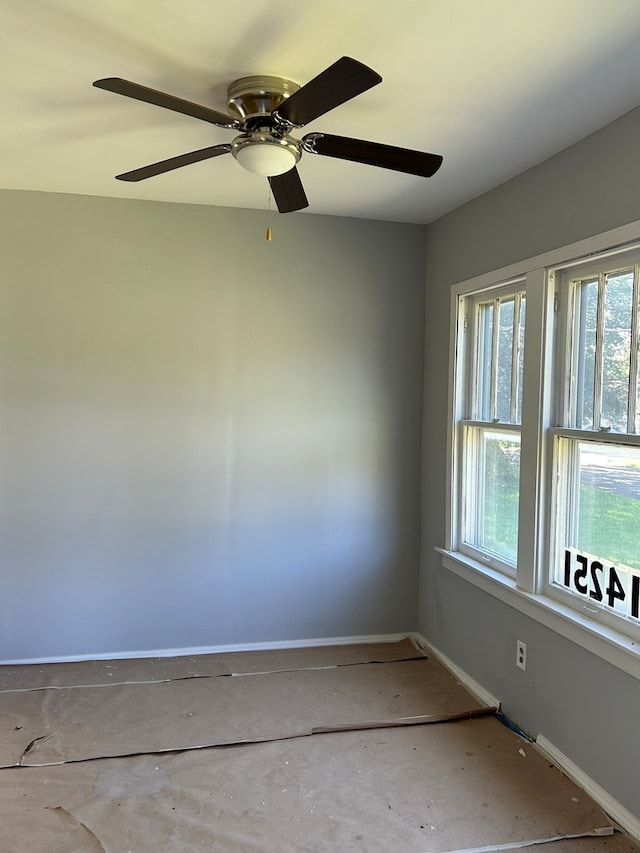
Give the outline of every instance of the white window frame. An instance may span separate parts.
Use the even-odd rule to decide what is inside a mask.
[[[559,431],[552,422],[554,398],[562,378],[557,372],[563,369],[554,358],[554,343],[556,270],[594,258],[609,256],[640,247],[640,221],[627,225],[454,285],[451,292],[448,459],[445,544],[437,549],[441,554],[443,567],[635,677],[640,679],[640,642],[613,625],[547,593],[547,572],[552,513],[551,483],[555,435]],[[525,281],[526,305],[524,384],[527,391],[523,399],[521,434],[521,482],[517,571],[513,578],[491,562],[466,552],[459,541],[461,476],[460,433],[467,413],[463,410],[466,349],[464,335],[464,298],[483,292],[499,291],[510,286],[516,288]],[[556,365],[556,375],[552,375],[547,366]],[[591,440],[595,433],[588,431]]]
[[[479,470],[478,456],[480,439],[483,433],[490,432],[521,436],[521,426],[516,420],[517,393],[513,383],[517,372],[512,366],[511,417],[509,422],[496,421],[497,375],[498,363],[492,364],[490,412],[488,418],[483,419],[478,411],[480,398],[479,364],[475,361],[478,354],[478,332],[476,311],[479,305],[495,301],[495,308],[499,301],[525,291],[526,280],[521,277],[480,291],[460,294],[459,303],[462,324],[458,352],[457,381],[459,389],[459,416],[454,427],[456,431],[456,458],[459,462],[459,487],[461,492],[471,491],[470,483],[474,482],[473,494],[477,500],[473,518],[462,518],[465,514],[462,505],[458,507],[461,517],[456,532],[460,552],[473,559],[482,561],[508,576],[516,578],[516,567],[495,554],[464,541],[462,530],[471,531],[471,539],[477,539],[477,529],[480,525],[479,518],[483,511],[481,495],[473,474]],[[498,314],[494,308],[492,352],[494,356],[497,348],[498,324]],[[514,303],[514,336],[519,324],[520,312]],[[465,471],[462,461],[465,447],[469,460]],[[514,354],[517,361],[518,346],[514,344]]]
[[[640,282],[640,248],[631,247],[620,256],[619,270],[634,268],[635,273],[634,298],[631,315],[629,406],[625,433],[612,432],[601,424],[602,386],[596,378],[594,398],[594,421],[592,430],[576,426],[578,401],[570,381],[574,325],[572,313],[575,309],[573,282],[590,279],[598,281],[598,300],[604,304],[605,275],[601,267],[609,266],[608,274],[615,273],[619,251],[609,257],[605,254],[598,259],[566,267],[557,273],[560,295],[558,317],[558,344],[562,351],[556,353],[557,370],[556,374],[557,390],[555,402],[557,424],[548,431],[551,445],[552,473],[554,480],[550,496],[551,521],[547,565],[559,561],[561,544],[554,533],[576,526],[577,502],[570,500],[555,477],[555,472],[561,468],[571,468],[570,456],[578,451],[574,442],[640,448],[640,435],[635,433],[638,331]],[[620,617],[603,608],[594,607],[588,598],[576,601],[575,595],[552,583],[549,572],[543,580],[543,591],[552,598],[584,611],[586,615],[616,629],[621,625]],[[598,313],[597,346],[595,356],[595,373],[602,375],[604,312],[602,307]],[[629,625],[625,632],[640,645],[640,626]],[[560,458],[565,452],[569,454],[561,465]]]

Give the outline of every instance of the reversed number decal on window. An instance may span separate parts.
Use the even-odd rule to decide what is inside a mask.
[[[581,596],[590,602],[601,606],[618,614],[640,620],[640,574],[625,566],[615,566],[608,562],[589,554],[585,554],[571,548],[566,548],[564,556],[564,567],[563,584],[568,590]]]

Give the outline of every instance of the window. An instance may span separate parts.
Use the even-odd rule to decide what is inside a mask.
[[[518,539],[518,508],[525,308],[526,302],[523,290],[509,287],[492,294],[470,297],[464,303],[464,325],[472,340],[468,350],[467,389],[465,402],[466,416],[461,422],[463,497],[461,520],[461,547],[471,555],[480,557],[507,574],[515,574]]]
[[[640,626],[640,436],[638,402],[638,361],[640,294],[640,256],[607,257],[589,266],[564,270],[556,277],[560,306],[556,356],[565,369],[558,390],[557,428],[553,429],[553,480],[555,485],[549,593],[563,602],[578,603],[588,613],[602,621],[635,632]]]
[[[450,482],[444,566],[574,639],[586,630],[597,639],[619,637],[620,648],[635,655],[632,671],[640,675],[637,658],[640,635],[640,242],[640,222],[452,288],[452,358],[450,406]],[[619,248],[619,235],[631,232],[636,242]]]

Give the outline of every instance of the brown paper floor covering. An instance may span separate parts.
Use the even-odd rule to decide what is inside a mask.
[[[75,689],[18,692],[2,694],[3,722],[0,726],[0,765],[17,764],[29,744],[40,737],[21,761],[28,766],[146,752],[192,748],[309,734],[316,727],[342,725],[367,720],[382,721],[423,715],[438,718],[452,714],[460,715],[477,711],[480,706],[434,658],[420,660],[209,679],[197,678],[156,683],[120,684],[107,687],[83,687]]]
[[[166,661],[162,670],[178,680],[158,681],[156,663],[124,661],[116,683],[100,688],[100,672],[90,663],[69,665],[48,674],[46,668],[5,671],[5,691],[0,694],[0,755],[3,764],[19,765],[0,770],[0,852],[5,853],[197,853],[232,853],[362,851],[378,853],[443,853],[489,847],[517,850],[524,844],[581,836],[535,847],[537,853],[639,853],[622,835],[583,837],[613,831],[605,813],[530,746],[490,715],[472,717],[481,710],[476,700],[433,658],[416,659],[413,646],[379,645],[244,654],[216,662],[213,656]],[[412,722],[411,717],[426,718],[431,724],[310,734],[318,728],[370,722]],[[236,740],[291,738],[230,746]],[[70,675],[77,674],[80,687],[71,685]],[[242,677],[222,674],[242,670]]]

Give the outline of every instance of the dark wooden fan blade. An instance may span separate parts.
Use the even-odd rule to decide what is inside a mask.
[[[240,123],[228,115],[211,109],[153,89],[119,78],[106,78],[94,81],[93,86],[144,102],[155,105],[180,113],[226,128],[235,129]]]
[[[443,161],[443,156],[411,150],[388,145],[328,134],[312,133],[303,137],[304,149],[312,153],[366,164],[424,177],[431,177],[439,168]]]
[[[274,112],[276,117],[294,126],[302,126],[381,82],[382,77],[363,64],[349,57],[342,57],[286,99]]]
[[[308,201],[296,166],[288,172],[268,178],[272,193],[280,213],[292,212],[298,210],[308,207]]]
[[[227,153],[231,150],[231,144],[219,144],[184,154],[148,165],[116,176],[119,181],[136,182],[188,165],[218,156]]]

